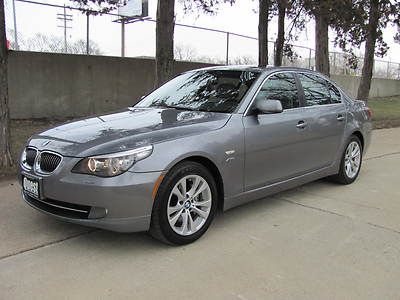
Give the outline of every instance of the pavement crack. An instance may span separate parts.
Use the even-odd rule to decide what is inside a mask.
[[[367,222],[367,224],[376,228],[382,229],[393,233],[400,234],[400,231],[390,228],[384,226],[369,222]]]
[[[300,203],[290,200],[282,198],[278,198],[277,200],[278,200],[286,202],[303,207],[322,212],[338,216],[349,219],[355,221],[357,220],[361,223],[374,227],[378,229],[383,229],[383,230],[391,232],[391,233],[400,234],[400,231],[397,230],[392,228],[387,227],[377,224],[369,222],[363,222],[359,219],[352,218],[352,217],[335,212],[329,210],[316,207]]]
[[[278,200],[279,200],[291,203],[292,204],[304,207],[315,210],[326,213],[342,217],[346,218],[350,218],[351,219],[350,217],[345,215],[341,214],[328,210],[320,208],[313,206],[308,205],[300,203],[290,200],[282,198],[278,198]]]
[[[358,206],[371,209],[377,210],[381,210],[381,208],[373,206],[363,204],[363,203],[347,201],[342,199],[330,197],[316,193],[308,191],[304,187],[298,190],[301,192],[312,196],[320,197],[324,197],[326,199],[334,201],[340,201],[347,204],[352,205]]]
[[[393,153],[388,153],[380,155],[370,157],[366,158],[364,158],[365,161],[377,159],[382,158],[387,156],[400,155],[400,152],[391,152]]]
[[[59,244],[65,241],[79,237],[85,235],[98,231],[100,230],[98,229],[92,229],[94,230],[90,230],[83,232],[78,233],[67,237],[42,244],[29,248],[25,249],[15,252],[0,256],[0,261],[9,258],[28,252],[47,247]]]

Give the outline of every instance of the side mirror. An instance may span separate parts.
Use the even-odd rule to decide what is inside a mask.
[[[281,102],[279,100],[265,99],[261,99],[257,100],[255,107],[258,112],[262,114],[270,114],[279,113],[283,112],[283,110]]]

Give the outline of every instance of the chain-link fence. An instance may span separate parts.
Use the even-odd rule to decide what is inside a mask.
[[[7,34],[11,49],[17,50],[77,54],[136,57],[155,57],[155,21],[151,19],[137,20],[131,23],[122,25],[120,16],[111,13],[100,15],[87,15],[77,8],[25,0],[5,0]],[[230,32],[177,23],[175,29],[175,59],[180,60],[224,64],[256,65],[258,58],[258,43],[257,38]],[[330,52],[331,74],[360,75],[362,70],[363,62],[362,57],[352,57],[346,53]],[[315,50],[307,47],[293,45],[283,59],[284,65],[315,69]],[[379,60],[375,60],[373,77],[380,78],[400,79],[400,63]],[[273,62],[275,51],[274,42],[269,42],[269,61]]]

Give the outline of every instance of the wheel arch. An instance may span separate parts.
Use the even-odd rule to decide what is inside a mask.
[[[217,187],[218,199],[218,209],[223,209],[224,201],[224,185],[222,176],[216,164],[210,159],[204,156],[198,155],[192,155],[194,156],[189,156],[182,159],[175,163],[172,167],[180,163],[189,161],[198,163],[202,165],[210,171],[215,181]]]
[[[352,135],[354,135],[359,138],[361,143],[362,149],[364,149],[364,142],[365,144],[363,133],[362,135],[361,131],[357,130],[353,132]]]

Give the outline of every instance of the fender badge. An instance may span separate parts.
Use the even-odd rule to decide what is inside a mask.
[[[235,153],[235,150],[227,150],[229,151],[225,151],[226,156],[227,155],[231,155]]]

